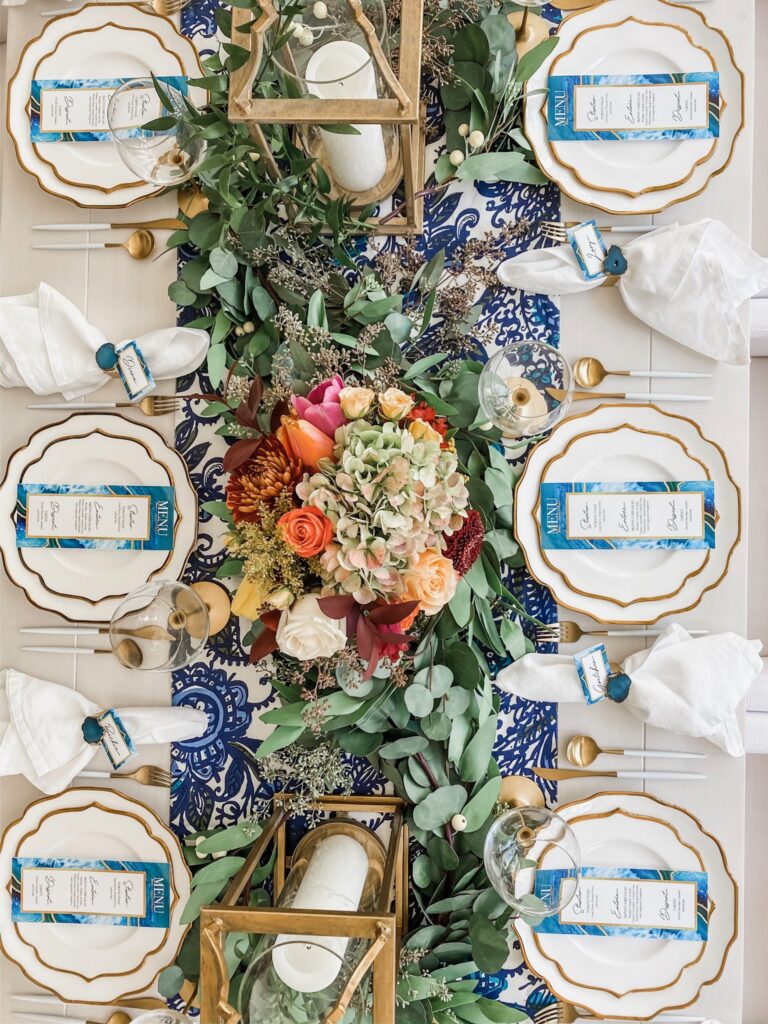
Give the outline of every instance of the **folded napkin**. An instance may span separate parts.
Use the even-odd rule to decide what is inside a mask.
[[[108,339],[84,317],[75,305],[49,285],[42,283],[30,294],[0,298],[0,387],[26,386],[39,396],[61,392],[66,400],[78,398],[99,388],[111,378],[95,364],[95,353]],[[176,378],[197,369],[205,357],[209,344],[209,334],[203,330],[180,327],[157,329],[135,339],[155,379]]]
[[[629,656],[621,668],[633,681],[623,706],[647,724],[673,732],[707,739],[734,757],[745,753],[736,709],[764,666],[759,654],[762,642],[747,640],[732,632],[693,639],[678,623],[664,630],[652,647]],[[499,673],[495,682],[501,689],[527,699],[551,702],[584,701],[584,695],[572,656],[528,654]]]
[[[720,221],[705,219],[692,224],[672,225],[647,233],[621,245],[629,267],[618,280],[617,286],[628,309],[639,319],[661,333],[715,360],[738,364],[749,363],[749,341],[737,312],[741,304],[768,286],[768,261],[755,253]],[[505,262],[499,267],[498,276],[503,284],[531,293],[569,294],[587,291],[602,284],[602,279],[585,281],[570,244],[554,248],[529,250]]]
[[[34,785],[47,794],[61,792],[85,767],[101,746],[85,743],[82,732],[83,720],[104,710],[73,689],[33,677],[12,669],[0,670],[0,775],[22,774]],[[201,710],[183,706],[115,709],[135,745],[180,741],[202,735],[208,728],[208,716]]]

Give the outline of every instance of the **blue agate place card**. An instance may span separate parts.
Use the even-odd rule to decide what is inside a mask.
[[[171,550],[173,546],[174,526],[174,487],[168,486],[66,484],[29,484],[18,484],[15,515],[17,547],[113,548],[135,550]]]
[[[589,281],[607,277],[607,272],[604,267],[604,263],[608,250],[601,233],[595,220],[589,220],[566,230],[566,235],[585,279]]]
[[[610,665],[606,649],[604,644],[598,644],[574,655],[575,664],[586,700],[588,704],[594,704],[605,698],[607,694],[608,680],[611,673]]]
[[[131,79],[127,78],[107,79],[37,79],[32,82],[30,108],[30,133],[32,143],[63,142],[94,142],[111,141],[107,112],[111,97],[117,89]],[[131,90],[123,97],[119,125],[131,130],[134,137],[142,136],[142,126],[163,114],[162,102],[152,86],[144,90]],[[186,95],[188,89],[186,76],[164,76],[157,79]]]
[[[90,924],[155,928],[168,928],[170,918],[170,872],[168,863],[77,859],[73,858],[14,858],[12,864],[11,894],[12,898],[12,920],[16,922],[38,923]]]
[[[577,888],[572,900],[556,914],[552,914],[535,925],[534,931],[553,934],[610,936],[703,942],[708,938],[708,877],[706,872],[679,871],[666,869],[594,867],[585,866],[580,869]],[[543,869],[536,872],[535,895],[551,906],[558,900],[559,890],[565,878],[574,879],[573,869]]]
[[[706,549],[715,547],[715,504],[714,481],[599,482],[574,482],[542,483],[540,489],[540,538],[543,549],[643,549],[666,548]]]
[[[719,134],[720,101],[718,72],[713,71],[683,73],[608,75],[554,75],[549,77],[548,96],[548,138],[553,141],[648,140],[717,138]]]

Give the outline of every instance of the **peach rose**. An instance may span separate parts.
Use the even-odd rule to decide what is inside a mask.
[[[314,425],[305,420],[290,416],[283,416],[281,420],[281,426],[276,432],[281,445],[307,468],[313,471],[318,470],[320,458],[333,458],[334,446],[334,441]]]
[[[333,527],[330,521],[318,507],[310,505],[292,510],[282,515],[278,521],[284,542],[300,557],[308,558],[323,551],[328,547],[333,535]]]
[[[378,402],[380,411],[383,417],[392,421],[398,421],[405,417],[413,408],[415,403],[406,393],[399,389],[391,387],[379,395]]]
[[[437,549],[429,548],[420,554],[415,563],[403,573],[405,589],[399,600],[419,600],[419,611],[431,616],[440,611],[453,597],[456,589],[458,577],[450,560],[443,556]],[[403,628],[409,627],[402,622]]]
[[[370,388],[349,386],[341,389],[338,396],[342,411],[350,421],[364,417],[369,411],[375,397],[374,391]]]
[[[443,440],[442,435],[426,422],[420,419],[416,419],[411,421],[408,426],[408,432],[413,436],[414,440],[435,441],[442,445]]]

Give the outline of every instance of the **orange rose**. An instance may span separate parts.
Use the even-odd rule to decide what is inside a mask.
[[[440,611],[444,605],[448,603],[454,595],[458,578],[451,562],[436,549],[426,549],[412,566],[403,573],[405,588],[400,600],[418,600],[420,604],[419,610],[430,616]],[[409,623],[404,622],[400,624],[407,630]]]
[[[332,439],[308,421],[294,417],[283,416],[281,420],[281,426],[276,432],[281,444],[308,469],[315,471],[319,468],[319,462],[321,458],[333,458],[334,444]]]
[[[306,506],[306,507],[294,509],[282,515],[278,521],[284,542],[300,557],[308,558],[323,551],[328,547],[333,535],[333,527],[330,521],[317,506]]]

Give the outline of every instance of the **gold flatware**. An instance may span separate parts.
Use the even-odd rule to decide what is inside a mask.
[[[110,635],[110,626],[91,627],[71,625],[57,625],[55,626],[31,627],[22,627],[19,631],[24,634],[35,635],[54,635],[87,636]],[[173,641],[174,637],[160,626],[153,624],[149,624],[135,628],[115,629],[120,634],[126,636],[153,641]]]
[[[679,371],[643,370],[608,370],[596,357],[581,357],[573,364],[574,380],[582,387],[591,388],[600,384],[609,375],[656,379],[711,378],[711,374],[701,372]]]
[[[34,244],[32,248],[38,250],[77,251],[124,248],[131,257],[136,260],[142,260],[148,258],[153,251],[155,242],[154,237],[150,231],[143,229],[138,229],[132,233],[125,242],[110,242],[54,243]]]
[[[580,1021],[598,1021],[604,1019],[580,1013],[570,1004],[559,1002],[555,1002],[539,1009],[532,1017],[533,1024],[576,1024]],[[691,1016],[672,1013],[668,1014],[663,1013],[652,1018],[650,1024],[705,1024],[705,1018],[698,1016]],[[623,1018],[623,1019],[634,1022],[635,1018]],[[618,1021],[622,1018],[611,1018]]]
[[[126,408],[131,409],[138,409],[148,416],[157,416],[175,412],[181,408],[181,400],[174,396],[154,395],[145,396],[139,403],[123,402],[102,402],[80,403],[67,402],[49,403],[34,403],[27,405],[28,409],[50,410],[79,412],[83,411]]]
[[[33,225],[33,230],[40,231],[76,231],[89,232],[105,230],[134,229],[151,229],[172,231],[186,229],[187,225],[184,221],[174,218],[159,218],[152,220],[137,222],[109,223],[65,223]]]
[[[584,768],[593,763],[600,754],[620,755],[644,757],[690,758],[702,758],[707,755],[696,752],[654,750],[634,749],[621,749],[601,748],[593,738],[585,735],[578,735],[571,738],[566,747],[566,757],[575,766]]]
[[[577,227],[580,222],[576,221],[552,221],[546,220],[539,223],[538,227],[542,236],[552,241],[563,242],[568,240],[567,232],[569,228]],[[628,225],[618,225],[604,224],[598,226],[598,230],[602,233],[624,234],[633,235],[645,233],[656,229],[656,225],[648,224]]]
[[[616,393],[581,391],[573,391],[570,396],[572,401],[593,400],[610,400],[621,399],[629,401],[650,401],[656,403],[663,401],[711,401],[713,396],[675,393],[663,393],[659,394],[646,392],[632,393]],[[563,401],[568,394],[565,390],[553,387],[545,387],[544,391],[557,401]]]
[[[34,1022],[34,1024],[60,1024],[64,1021],[68,1024],[102,1024],[102,1022],[96,1021],[90,1019],[74,1017],[63,1017],[43,1014],[16,1012],[14,1015],[14,1020]],[[103,1024],[131,1024],[132,1017],[123,1011],[114,1011]]]
[[[623,779],[656,779],[681,780],[701,780],[706,779],[706,775],[697,773],[647,770],[591,771],[580,769],[566,769],[535,766],[531,770],[541,778],[550,781],[560,781],[569,779],[607,777]]]
[[[133,1009],[167,1009],[167,1002],[159,997],[141,996],[142,997],[120,998],[114,1005],[122,1006]],[[39,993],[29,994],[24,993],[12,994],[11,998],[18,1003],[62,1007],[67,1005],[53,995],[40,992]],[[187,980],[182,987],[180,995],[184,1001],[189,991],[188,985],[192,984],[192,994],[194,994],[194,985]],[[56,1016],[57,1024],[63,1021],[71,1023],[72,1018],[64,1018]],[[35,1020],[40,1019],[36,1015]]]
[[[584,630],[577,622],[566,620],[535,627],[535,638],[538,643],[554,643],[571,644],[577,642],[586,636],[637,638],[659,636],[665,630],[661,628],[633,629]],[[686,630],[691,636],[707,636],[708,630]]]
[[[126,773],[88,770],[84,770],[78,773],[79,777],[107,779],[122,781],[130,780],[143,785],[166,788],[171,787],[172,777],[168,771],[154,766],[141,766],[132,772]]]
[[[121,663],[130,668],[140,668],[143,661],[143,656],[141,650],[135,640],[127,638],[122,640],[114,649],[87,647],[63,646],[22,646],[21,650],[26,652],[35,653],[77,656],[108,655],[115,655]]]

